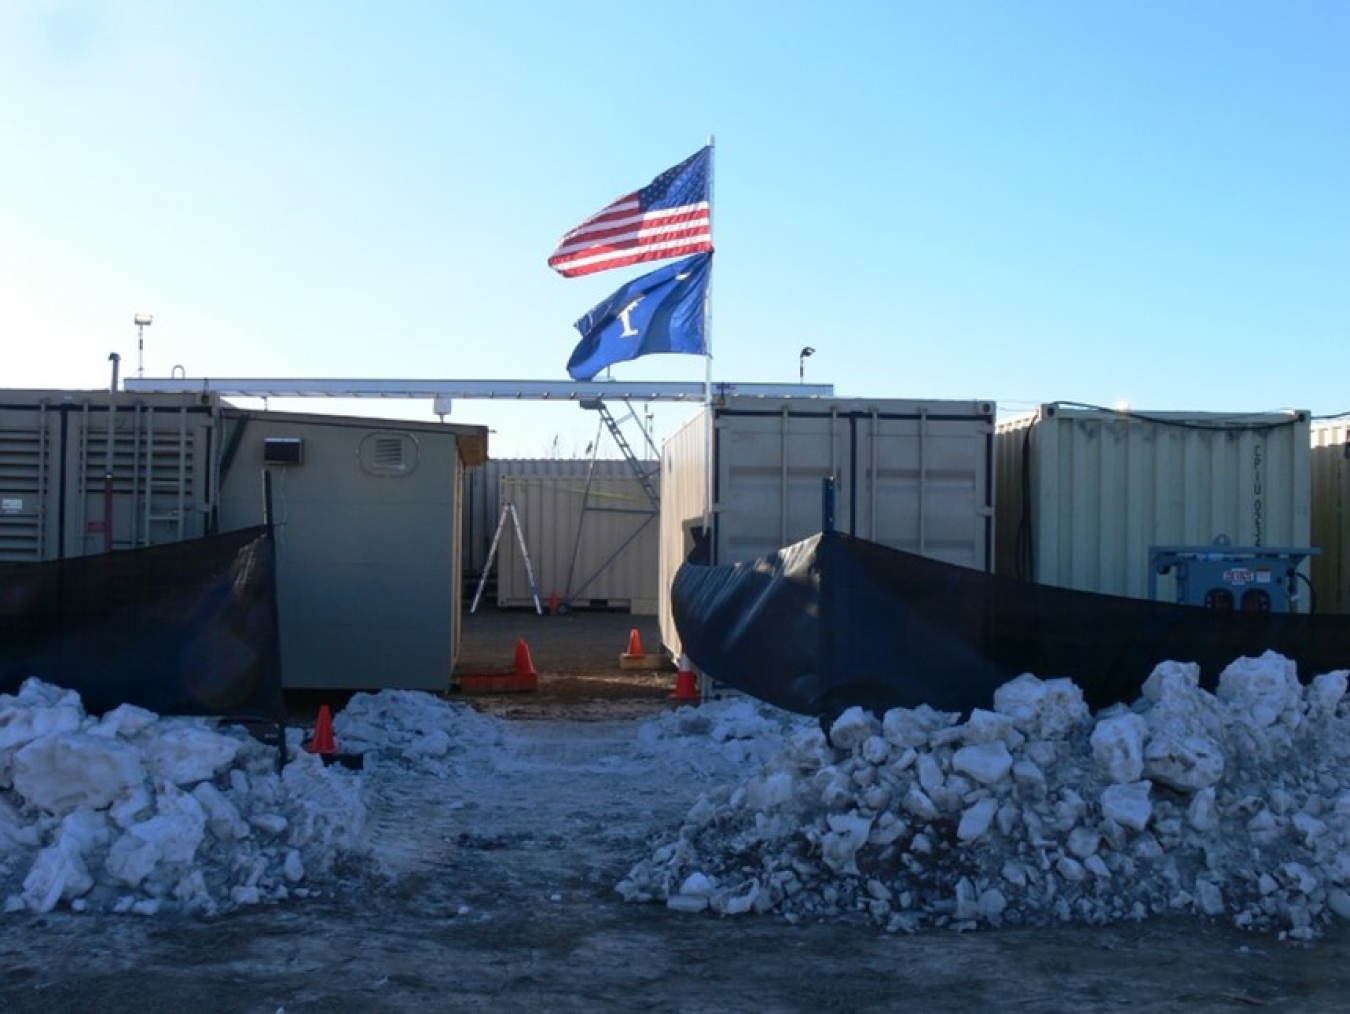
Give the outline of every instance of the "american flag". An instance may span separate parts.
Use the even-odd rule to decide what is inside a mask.
[[[548,261],[549,265],[568,278],[639,263],[689,255],[712,250],[710,195],[711,146],[706,146],[691,157],[662,173],[642,189],[622,196],[564,235]]]

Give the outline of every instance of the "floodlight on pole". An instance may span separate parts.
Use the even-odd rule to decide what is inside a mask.
[[[138,359],[137,374],[138,378],[143,377],[143,362],[144,328],[152,324],[153,318],[150,313],[137,313],[134,317],[133,323],[138,327]]]
[[[799,354],[799,383],[804,382],[804,363],[805,359],[815,354],[815,348],[808,346],[802,348]]]

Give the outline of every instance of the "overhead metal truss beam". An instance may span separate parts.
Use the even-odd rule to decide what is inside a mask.
[[[273,398],[435,398],[437,414],[447,414],[451,400],[536,400],[577,401],[600,398],[656,402],[702,402],[707,392],[702,382],[574,382],[502,380],[367,380],[345,379],[259,379],[170,377],[166,378],[124,378],[123,390],[133,393],[209,393],[223,396]],[[714,398],[735,396],[777,398],[833,398],[833,385],[807,384],[731,383],[712,383],[711,394]]]

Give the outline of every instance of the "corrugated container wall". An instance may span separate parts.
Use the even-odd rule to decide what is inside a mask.
[[[485,565],[493,536],[500,519],[501,504],[499,495],[503,479],[547,479],[575,481],[584,483],[588,475],[596,479],[633,479],[635,474],[629,462],[619,459],[517,458],[488,459],[480,466],[465,470],[464,562],[466,578],[479,575]],[[658,467],[655,462],[643,464],[651,473]]]
[[[514,501],[545,606],[553,593],[578,605],[606,604],[648,614],[655,612],[658,532],[655,511],[631,462],[621,459],[548,459],[492,459],[466,472],[464,540],[465,558],[464,578],[470,601],[478,589],[505,503]],[[485,589],[496,583],[495,600],[499,606],[533,606],[533,595],[510,521],[504,525]],[[659,490],[658,462],[637,463],[649,485]]]
[[[465,471],[464,540],[464,562],[466,577],[480,573],[486,562],[491,542],[500,518],[499,490],[503,476],[526,476],[567,479],[582,477],[589,462],[578,459],[520,459],[494,458]],[[629,474],[626,462],[597,462],[598,474],[607,477],[617,472],[617,466],[622,466],[625,474]]]
[[[226,530],[257,524],[264,518],[264,475],[270,476],[271,510],[276,527],[278,600],[284,685],[289,688],[373,690],[390,689],[448,690],[460,634],[461,590],[459,559],[461,488],[466,445],[481,451],[483,428],[333,416],[226,410],[221,502],[222,527]]]
[[[216,493],[214,445],[219,404],[195,395],[132,395],[102,391],[53,391],[11,390],[0,393],[0,562],[44,561],[161,544],[204,535],[213,521]]]
[[[499,504],[513,503],[544,609],[556,594],[558,601],[571,607],[624,608],[635,614],[654,614],[657,606],[658,508],[629,468],[629,478],[559,477],[504,475],[499,479]],[[511,520],[501,526],[496,565],[497,601],[500,606],[534,606],[534,592]]]
[[[710,414],[704,409],[673,433],[663,444],[661,463],[662,495],[661,505],[658,585],[659,593],[658,616],[663,645],[673,656],[678,655],[680,642],[673,622],[669,594],[675,574],[695,550],[695,533],[704,528],[704,513],[711,510],[711,498],[708,494],[707,441]]]
[[[1342,419],[1317,423],[1312,427],[1312,543],[1322,551],[1310,561],[1316,611],[1326,613],[1350,613],[1350,519],[1350,420]]]
[[[1048,403],[1030,415],[1000,422],[997,428],[997,572],[1042,583],[1094,592],[1148,598],[1150,549],[1156,546],[1208,546],[1222,535],[1234,546],[1307,548],[1310,537],[1310,418],[1307,412],[1244,414],[1192,413],[1132,413]],[[1170,576],[1157,579],[1157,598],[1172,602],[1176,592]]]
[[[833,399],[772,399],[731,397],[698,414],[665,442],[662,455],[660,618],[663,640],[670,652],[678,652],[678,636],[670,613],[669,590],[675,572],[691,551],[709,505],[708,484],[711,470],[713,531],[708,549],[710,563],[726,563],[756,558],[818,532],[823,526],[823,479],[835,478],[835,530],[954,564],[990,571],[993,564],[993,402]],[[708,443],[709,410],[712,414],[712,442]]]

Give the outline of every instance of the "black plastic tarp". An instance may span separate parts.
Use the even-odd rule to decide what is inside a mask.
[[[39,563],[0,566],[0,692],[14,693],[30,676],[80,692],[86,710],[97,715],[126,702],[163,714],[223,716],[281,721],[285,714],[277,622],[274,543],[267,527],[261,527],[147,548]]]
[[[1093,709],[1134,699],[1156,664],[1170,660],[1199,663],[1202,685],[1213,689],[1223,668],[1238,658],[1275,651],[1296,662],[1301,679],[1350,666],[1350,616],[1231,612],[1077,591],[1016,580],[948,564],[836,532],[824,532],[754,561],[720,566],[682,565],[672,584],[672,613],[684,653],[711,678],[790,711],[830,718],[853,704],[876,710],[924,705],[963,713],[992,706],[994,689],[1022,674],[1073,679]]]

